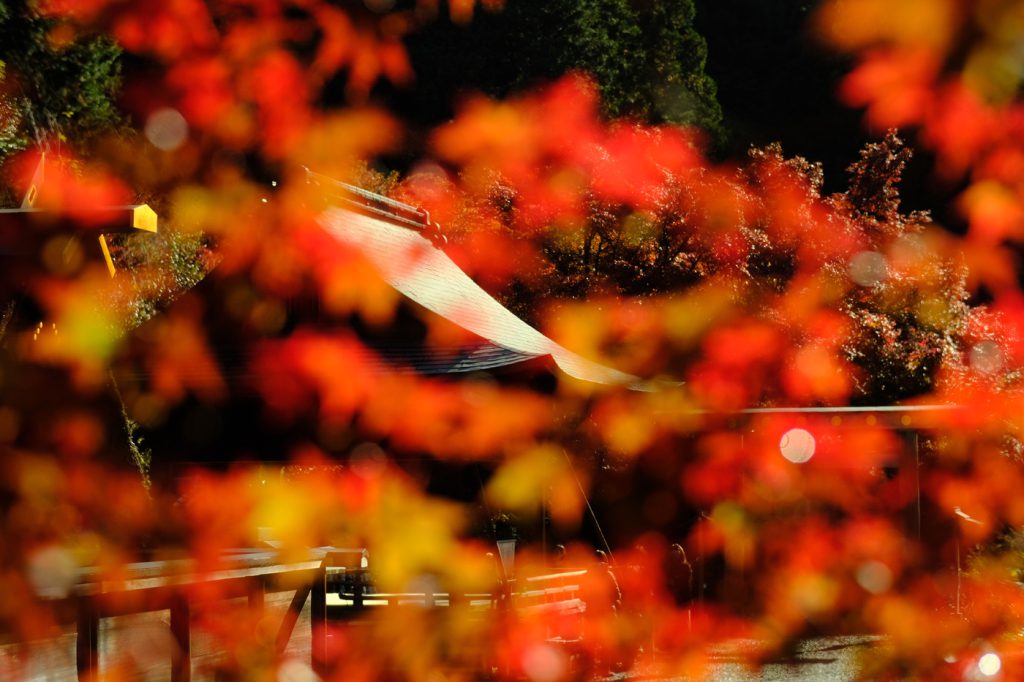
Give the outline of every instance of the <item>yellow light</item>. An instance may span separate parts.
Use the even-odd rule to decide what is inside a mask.
[[[98,239],[103,257],[109,273],[112,278],[116,275],[116,268],[109,250],[105,235],[100,234]]]
[[[132,220],[131,221],[131,226],[136,229],[156,233],[158,230],[158,217],[155,211],[147,204],[140,204],[131,207]]]

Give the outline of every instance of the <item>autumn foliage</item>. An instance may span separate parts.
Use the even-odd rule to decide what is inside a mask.
[[[499,592],[492,553],[497,518],[519,533],[518,574],[550,572],[555,541],[568,546],[564,566],[587,568],[585,614],[562,622],[508,609],[484,620],[462,608],[390,611],[332,629],[324,679],[424,679],[522,675],[543,682],[637,665],[659,674],[707,675],[717,645],[750,638],[750,665],[786,656],[805,636],[854,633],[880,636],[861,664],[871,679],[981,679],[973,666],[982,652],[997,652],[1005,679],[1021,678],[1019,636],[1024,622],[1019,535],[1024,520],[1021,415],[1024,307],[1014,253],[1024,234],[1024,110],[1020,98],[1020,8],[1013,2],[837,0],[822,5],[812,25],[824,45],[850,53],[854,63],[839,95],[885,135],[853,161],[844,191],[825,192],[821,167],[772,145],[726,161],[710,159],[700,130],[602,118],[597,87],[580,73],[501,101],[467,95],[453,119],[413,145],[401,121],[373,103],[375,85],[401,86],[415,77],[401,40],[443,10],[462,22],[501,3],[371,2],[343,6],[319,0],[39,2],[55,45],[105,33],[129,56],[121,104],[139,132],[119,131],[77,156],[54,138],[7,161],[4,182],[25,191],[44,147],[52,164],[37,203],[56,218],[22,224],[38,254],[0,274],[0,633],[15,643],[51,636],[68,619],[61,606],[82,566],[116,581],[134,560],[190,557],[212,571],[228,551],[277,537],[284,560],[315,546],[367,547],[375,584],[385,591]],[[331,200],[305,169],[365,185],[379,159],[412,149],[419,157],[387,192],[430,212],[449,256],[505,304],[569,350],[637,376],[640,390],[574,381],[547,366],[496,378],[440,379],[390,362],[364,339],[412,324],[422,345],[436,350],[468,343],[466,332],[402,299],[359,252],[332,239],[316,220]],[[139,200],[159,206],[163,229],[203,236],[202,281],[138,327],[131,293],[89,253],[68,261],[69,232],[94,238],[90,208]],[[226,651],[216,675],[273,680],[288,662],[272,653],[259,611],[197,593],[196,626]],[[899,204],[899,179],[914,148],[928,151],[968,229],[962,236]],[[158,432],[179,423],[196,430],[233,429],[220,456],[161,450]],[[691,594],[676,600],[668,576],[676,543],[701,571]],[[138,265],[134,286],[164,286],[160,269]],[[241,424],[227,416],[246,400],[259,418]],[[606,539],[614,557],[609,570],[592,555]],[[576,652],[552,645],[552,631],[579,642]],[[458,478],[442,495],[438,478]]]

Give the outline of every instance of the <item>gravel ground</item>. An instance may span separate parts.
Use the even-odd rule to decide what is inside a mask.
[[[876,642],[873,637],[849,637],[810,638],[801,643],[792,658],[768,664],[755,672],[744,664],[744,653],[757,648],[753,641],[731,642],[711,652],[711,668],[706,679],[715,682],[790,681],[823,682],[854,680],[858,678],[858,657]],[[106,669],[119,659],[129,658],[142,673],[137,679],[147,682],[162,682],[170,679],[170,658],[173,645],[169,639],[169,612],[153,612],[131,616],[104,619],[101,624],[101,668]],[[61,637],[37,644],[28,651],[12,646],[0,646],[0,680],[30,680],[34,682],[71,682],[75,680],[75,633],[67,632]],[[308,661],[309,643],[308,606],[297,626],[288,648],[299,661]],[[606,682],[690,682],[687,678],[651,674],[640,668],[632,672],[611,676]],[[202,672],[204,664],[216,659],[217,654],[196,638],[193,642],[194,681],[207,679]],[[268,599],[268,606],[284,610],[290,595],[280,594]]]
[[[739,656],[715,655],[710,679],[723,682],[746,682],[756,680],[776,681],[797,680],[808,682],[838,682],[858,679],[858,657],[874,643],[877,639],[861,636],[812,638],[801,642],[794,656],[790,659],[765,665],[760,671],[751,671],[738,661]],[[737,643],[740,647],[754,643]]]
[[[710,669],[705,677],[698,679],[713,682],[795,681],[802,682],[840,682],[860,679],[859,670],[859,657],[877,643],[878,638],[866,636],[845,636],[812,638],[802,641],[791,658],[766,664],[756,671],[744,663],[758,647],[755,641],[747,640],[738,640],[719,647],[710,653]],[[636,670],[608,677],[605,682],[696,682],[697,678],[692,678],[659,674],[646,669],[641,665]]]

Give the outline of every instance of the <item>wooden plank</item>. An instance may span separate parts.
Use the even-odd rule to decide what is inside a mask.
[[[288,564],[265,564],[220,570],[204,573],[195,573],[187,570],[175,571],[161,565],[166,562],[150,562],[146,564],[129,565],[125,567],[130,579],[117,581],[89,580],[87,574],[77,588],[79,594],[88,595],[118,593],[187,585],[236,580],[244,580],[259,576],[270,576],[314,570],[320,567],[322,560],[317,560]]]
[[[170,628],[173,637],[178,646],[178,653],[172,660],[172,682],[190,682],[191,678],[192,659],[191,652],[191,620],[190,607],[187,595],[180,593],[173,599],[170,610]]]

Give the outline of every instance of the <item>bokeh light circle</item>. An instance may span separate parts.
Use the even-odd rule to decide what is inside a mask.
[[[185,141],[188,135],[189,129],[187,122],[180,112],[172,108],[162,108],[155,111],[147,118],[144,129],[145,137],[156,147],[164,151],[173,151],[181,146]]]
[[[869,287],[875,286],[885,281],[888,276],[889,269],[886,257],[875,251],[861,251],[851,258],[848,269],[851,279],[860,286]]]
[[[978,671],[983,675],[989,677],[993,677],[997,675],[1001,669],[1001,660],[997,654],[990,652],[980,656],[977,665]]]
[[[873,594],[878,594],[886,591],[891,587],[893,578],[891,570],[883,563],[879,561],[869,561],[860,565],[857,569],[855,578],[858,584],[867,591]]]
[[[969,354],[969,361],[972,368],[981,373],[986,374],[996,374],[1003,368],[1003,354],[999,344],[991,340],[984,340],[973,345]]]
[[[531,646],[524,652],[522,660],[522,668],[527,678],[533,682],[552,682],[564,678],[567,671],[567,662],[564,654],[553,646],[545,643]]]
[[[295,659],[286,659],[279,667],[277,673],[277,682],[318,682],[320,678],[309,665]]]
[[[794,428],[784,433],[779,443],[779,448],[783,457],[791,462],[799,464],[805,463],[813,457],[816,447],[815,437],[808,431],[801,428]]]

